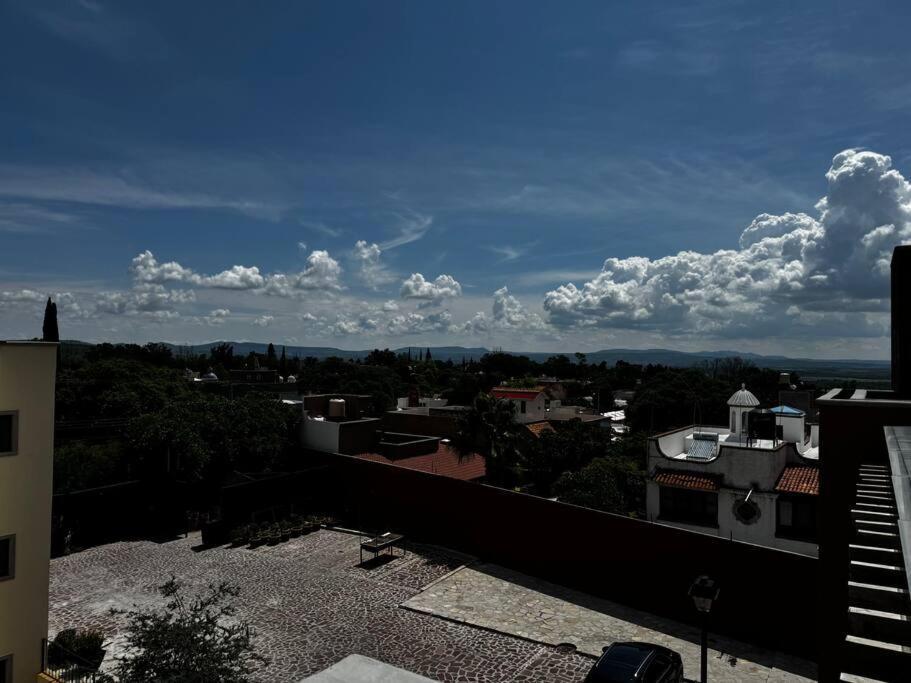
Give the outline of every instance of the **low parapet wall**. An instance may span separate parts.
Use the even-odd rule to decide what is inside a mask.
[[[721,587],[721,596],[712,615],[712,629],[746,641],[808,657],[815,657],[817,559],[682,530],[514,492],[354,458],[336,456],[330,459],[336,478],[342,512],[362,528],[394,530],[424,541],[444,545],[540,578],[672,618],[695,623],[697,617],[687,590],[695,578],[704,573],[716,579]]]

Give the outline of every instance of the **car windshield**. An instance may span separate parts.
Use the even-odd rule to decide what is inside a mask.
[[[649,652],[639,648],[628,646],[613,646],[597,664],[589,679],[593,683],[624,683],[630,681]]]

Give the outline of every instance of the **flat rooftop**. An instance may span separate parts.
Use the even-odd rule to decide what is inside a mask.
[[[239,585],[238,617],[254,626],[257,650],[271,661],[254,680],[301,681],[342,662],[353,653],[437,681],[576,683],[583,680],[600,646],[618,640],[636,639],[668,644],[681,652],[689,680],[698,673],[698,631],[694,628],[557,586],[435,546],[409,544],[407,556],[367,566],[359,564],[360,535],[324,529],[280,544],[255,548],[200,548],[200,534],[165,543],[142,541],[107,544],[51,561],[49,635],[67,627],[95,627],[104,630],[108,650],[103,668],[123,651],[123,618],[110,614],[110,608],[161,605],[161,598],[151,589],[174,575],[193,590],[223,580]],[[816,669],[809,663],[732,640],[711,638],[710,669],[712,680],[761,681],[800,681],[812,679]],[[558,646],[571,641],[579,651]]]

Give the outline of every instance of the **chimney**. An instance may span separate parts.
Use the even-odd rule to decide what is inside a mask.
[[[911,398],[911,245],[895,246],[891,263],[891,323],[892,339],[891,343],[892,355],[891,359],[892,389],[899,398]]]

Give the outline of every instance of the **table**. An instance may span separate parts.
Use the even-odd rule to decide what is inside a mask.
[[[403,553],[402,557],[407,556],[407,550],[406,539],[404,535],[387,532],[360,543],[360,560],[363,565],[363,552],[373,553],[373,559],[382,552],[387,551],[391,554],[395,554],[393,550],[396,547],[400,547]]]

